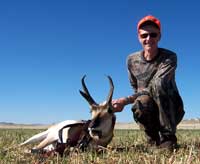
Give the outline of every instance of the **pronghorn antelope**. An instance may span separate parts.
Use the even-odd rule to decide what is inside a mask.
[[[71,120],[67,120],[57,124],[51,127],[45,131],[35,135],[19,145],[26,145],[31,143],[40,142],[36,147],[32,148],[32,152],[43,152],[47,153],[52,152],[58,152],[62,156],[66,148],[74,147],[81,148],[91,148],[96,150],[100,147],[105,147],[109,144],[113,137],[114,126],[115,124],[116,118],[112,110],[112,98],[114,87],[112,80],[110,76],[108,76],[110,87],[109,93],[107,98],[105,102],[99,104],[94,101],[89,92],[84,81],[85,77],[84,75],[81,81],[82,83],[83,91],[80,90],[80,94],[86,99],[89,104],[91,111],[91,120],[86,121],[82,120],[81,121]]]

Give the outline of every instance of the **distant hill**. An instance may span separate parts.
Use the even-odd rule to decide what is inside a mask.
[[[0,129],[46,129],[50,126],[54,124],[56,123],[48,124],[18,124],[10,122],[0,122]],[[177,128],[180,129],[200,129],[200,118],[196,118],[194,119],[186,119],[182,121],[181,122],[178,126]],[[139,129],[139,127],[134,121],[132,122],[117,122],[115,126],[115,129]]]
[[[0,122],[0,125],[22,125],[27,126],[25,125],[30,126],[43,126],[52,125],[56,123],[46,124],[39,124],[41,123],[33,124],[19,123],[21,124],[17,123],[9,122]],[[180,122],[182,123],[200,123],[200,118],[194,118],[190,119],[185,119]],[[135,123],[134,121],[132,122],[117,122],[119,123],[126,124],[126,123],[130,124]]]
[[[24,125],[31,126],[29,125],[34,126],[40,126],[44,124],[21,124],[9,122],[0,122],[0,125],[22,125],[26,126]]]
[[[8,122],[0,122],[0,129],[45,129],[49,127],[51,125],[37,124],[19,124]]]
[[[0,122],[1,125],[14,125],[14,123],[6,122]]]

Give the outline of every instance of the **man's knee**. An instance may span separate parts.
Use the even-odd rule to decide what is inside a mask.
[[[146,95],[141,95],[143,96],[139,96],[135,101],[135,102],[132,107],[132,111],[135,112],[136,110],[140,110],[143,114],[147,113],[151,113],[150,114],[155,111],[158,111],[157,106],[153,99],[150,96]]]
[[[146,128],[151,128],[159,125],[158,110],[157,106],[154,101],[150,96],[146,95],[141,95],[143,96],[138,97],[135,102],[132,108],[133,113],[135,121],[140,123],[141,124]]]

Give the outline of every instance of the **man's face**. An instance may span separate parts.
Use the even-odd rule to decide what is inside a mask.
[[[138,30],[138,38],[144,50],[149,51],[153,51],[157,49],[159,40],[160,40],[161,35],[159,29],[151,25],[148,25],[143,27]]]

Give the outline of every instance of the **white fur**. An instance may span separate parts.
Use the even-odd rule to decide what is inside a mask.
[[[59,130],[66,126],[69,126],[77,124],[83,124],[86,122],[82,120],[79,121],[75,120],[68,120],[64,121],[54,125],[45,131],[44,131],[33,136],[24,142],[19,145],[21,146],[33,143],[40,142],[40,144],[33,149],[44,149],[42,148],[48,149],[52,149],[53,143],[58,142],[59,140]],[[68,136],[64,136],[65,140],[67,137]],[[67,132],[66,129],[65,132]],[[67,129],[69,129],[68,127]],[[65,135],[67,135],[66,133]]]

